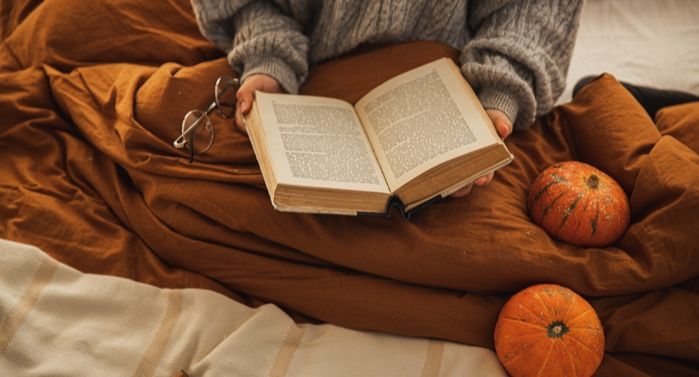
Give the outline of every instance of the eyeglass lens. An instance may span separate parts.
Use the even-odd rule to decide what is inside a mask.
[[[239,79],[227,76],[223,76],[216,81],[215,88],[215,101],[220,115],[227,118],[232,117],[235,111],[236,99],[236,93],[239,86]]]
[[[182,123],[182,131],[183,133],[193,125],[198,123],[190,132],[187,138],[186,147],[195,153],[199,154],[207,151],[211,147],[214,138],[213,127],[212,123],[208,116],[201,110],[192,110],[186,114]]]

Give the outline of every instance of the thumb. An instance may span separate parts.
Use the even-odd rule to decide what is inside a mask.
[[[244,92],[239,90],[237,96],[238,102],[235,107],[235,125],[242,133],[246,133],[245,128],[245,123],[242,118],[249,113],[252,106],[252,99],[253,97],[251,93],[247,91]]]
[[[495,123],[495,126],[497,131],[499,135],[503,140],[508,137],[511,133],[512,131],[512,127],[509,123],[509,122],[502,119],[497,119]]]
[[[460,189],[452,194],[450,195],[453,197],[458,198],[466,196],[471,190],[473,186],[472,182],[471,184],[469,184],[463,188]]]
[[[249,91],[244,91],[239,93],[237,106],[240,111],[242,115],[246,115],[250,110],[252,104],[253,98],[253,94]]]
[[[512,122],[506,114],[500,110],[492,108],[493,109],[486,109],[486,112],[490,118],[492,122],[495,127],[498,134],[503,140],[510,135],[513,130]]]
[[[243,119],[244,115],[247,115],[251,108],[253,99],[253,93],[249,90],[245,90],[242,88],[238,90],[236,96],[237,100],[235,116],[235,125],[241,132],[245,133],[245,125]]]

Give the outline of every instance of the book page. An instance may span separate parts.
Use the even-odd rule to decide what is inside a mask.
[[[256,97],[262,125],[272,164],[278,183],[284,184],[378,192],[389,192],[385,180],[361,125],[352,106],[345,101],[329,98],[257,92]]]
[[[478,100],[453,62],[445,58],[414,69],[385,82],[364,96],[355,106],[357,113],[364,124],[367,135],[371,142],[384,173],[387,182],[392,191],[434,166],[456,157],[500,141]]]

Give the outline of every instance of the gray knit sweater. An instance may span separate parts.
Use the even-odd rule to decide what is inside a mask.
[[[528,127],[536,116],[550,111],[563,90],[578,24],[582,0],[432,0],[192,0],[196,18],[202,33],[218,47],[227,52],[230,65],[244,78],[255,73],[267,74],[277,79],[286,91],[295,93],[308,75],[309,64],[339,56],[364,43],[380,43],[416,40],[432,40],[444,42],[462,51],[460,57],[462,73],[476,90],[485,107],[504,111],[518,128]]]

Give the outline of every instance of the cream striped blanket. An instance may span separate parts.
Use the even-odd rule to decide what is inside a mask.
[[[487,349],[446,342],[356,331],[330,325],[298,325],[274,305],[267,305],[253,309],[214,292],[197,289],[162,289],[121,278],[83,273],[56,261],[37,248],[0,239],[0,369],[2,375],[17,376],[346,376],[506,376],[493,352]]]

